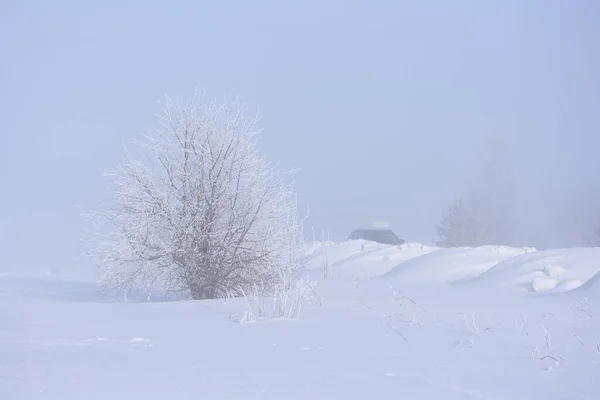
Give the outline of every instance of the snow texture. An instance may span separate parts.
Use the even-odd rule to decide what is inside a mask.
[[[321,302],[306,303],[299,319],[258,318],[243,324],[239,316],[249,311],[246,299],[178,301],[154,293],[149,302],[145,293],[130,293],[127,299],[98,297],[94,277],[62,271],[51,274],[24,274],[7,267],[0,271],[0,399],[138,399],[193,398],[222,399],[355,399],[375,398],[444,399],[596,399],[600,388],[600,329],[596,320],[600,312],[600,248],[541,251],[500,246],[442,249],[414,244],[387,246],[361,241],[338,243],[307,243],[303,251],[310,275],[319,281],[315,289]],[[326,280],[323,274],[324,264],[332,268]]]

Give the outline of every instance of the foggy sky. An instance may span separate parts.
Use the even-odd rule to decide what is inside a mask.
[[[81,223],[76,206],[93,207],[110,195],[102,171],[119,163],[123,143],[155,123],[154,115],[163,96],[189,96],[195,88],[219,99],[236,95],[262,113],[264,133],[261,150],[284,169],[299,167],[296,183],[302,206],[310,205],[309,227],[330,232],[332,240],[344,240],[354,227],[369,226],[373,220],[387,220],[399,236],[409,241],[431,242],[442,209],[461,193],[476,174],[487,135],[497,133],[507,142],[518,178],[522,233],[527,240],[557,246],[574,240],[570,217],[560,217],[582,193],[599,193],[600,139],[600,2],[592,1],[334,1],[232,1],[208,2],[108,1],[104,2],[3,0],[0,6],[0,103],[2,115],[0,262],[5,265],[60,267],[79,264]]]

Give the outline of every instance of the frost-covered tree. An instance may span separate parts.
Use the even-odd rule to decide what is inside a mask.
[[[258,152],[257,147],[260,132],[257,128],[258,116],[246,117],[246,108],[238,103],[224,104],[208,102],[195,94],[189,101],[175,101],[167,98],[159,118],[158,128],[134,141],[135,152],[128,150],[122,164],[108,175],[114,185],[114,202],[104,210],[86,212],[85,216],[93,223],[90,255],[102,271],[100,286],[103,291],[160,288],[170,292],[183,293],[194,299],[205,299],[254,293],[259,286],[267,292],[280,291],[292,285],[300,272],[298,252],[302,243],[302,229],[292,185],[286,182],[286,173],[281,173]]]
[[[474,234],[473,229],[474,225],[473,216],[465,199],[461,196],[456,199],[444,212],[440,223],[436,228],[437,233],[440,239],[435,244],[446,247],[456,247],[468,245],[474,242]]]
[[[583,245],[589,247],[600,247],[600,218],[594,218],[592,223],[590,223],[591,227],[587,228],[588,229],[583,228],[582,239]]]
[[[593,185],[589,185],[590,187],[582,189],[573,194],[573,199],[571,200],[563,218],[572,226],[576,226],[579,234],[579,240],[571,244],[589,247],[600,247],[600,214],[598,204],[600,204],[600,195],[597,188]],[[566,225],[565,221],[562,225]]]
[[[485,245],[508,245],[510,241],[509,231],[505,222],[502,218],[502,213],[496,213],[491,202],[485,197],[480,198],[477,193],[473,192],[467,197],[458,197],[443,213],[440,223],[436,226],[436,230],[439,237],[435,244],[444,247],[455,247],[466,246],[475,247]]]
[[[446,247],[494,245],[510,245],[515,243],[515,211],[513,200],[515,187],[504,144],[496,137],[492,137],[488,144],[487,157],[478,175],[477,179],[466,194],[459,197],[443,212],[441,220],[436,229],[439,238],[436,243],[440,246]]]
[[[600,223],[597,228],[593,230],[588,241],[590,247],[600,247]]]

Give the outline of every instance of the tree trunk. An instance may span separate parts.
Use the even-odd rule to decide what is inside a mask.
[[[216,291],[214,285],[204,285],[190,284],[189,289],[193,300],[201,300],[216,299]]]

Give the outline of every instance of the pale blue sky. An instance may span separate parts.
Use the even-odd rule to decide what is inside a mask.
[[[2,177],[0,262],[26,266],[76,264],[81,228],[76,205],[92,206],[109,194],[101,172],[119,161],[122,141],[145,130],[164,95],[189,96],[195,87],[212,97],[237,96],[262,112],[265,134],[261,148],[284,168],[298,167],[297,187],[303,204],[311,203],[310,224],[318,231],[329,229],[334,240],[345,239],[351,228],[368,225],[374,219],[389,220],[399,236],[411,241],[430,241],[442,208],[461,192],[475,171],[486,134],[497,132],[509,142],[524,191],[521,200],[524,236],[542,241],[563,237],[555,215],[564,202],[599,184],[600,114],[600,3],[596,1],[374,1],[126,1],[3,1],[0,6],[0,105],[3,117],[1,170]]]

